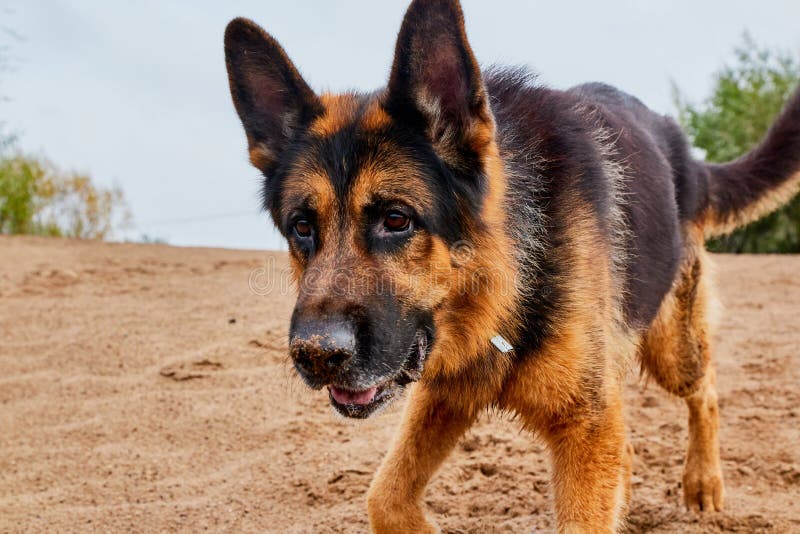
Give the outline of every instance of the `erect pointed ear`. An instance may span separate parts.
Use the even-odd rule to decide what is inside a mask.
[[[408,119],[425,130],[434,145],[446,159],[467,148],[479,153],[481,148],[492,139],[494,125],[480,69],[467,40],[462,10],[457,0],[415,0],[406,13],[398,38],[388,88],[386,109],[399,120]]]
[[[301,76],[277,41],[256,24],[248,19],[238,18],[231,21],[226,28],[224,41],[227,69],[232,99],[246,132],[251,162],[264,172],[269,172],[279,158],[294,133],[308,124],[321,110],[321,105],[317,97]]]

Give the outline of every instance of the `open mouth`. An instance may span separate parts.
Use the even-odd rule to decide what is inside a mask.
[[[419,379],[430,348],[430,337],[427,332],[419,331],[412,346],[409,351],[408,357],[397,374],[363,389],[353,389],[344,385],[330,384],[328,388],[330,401],[333,407],[341,414],[347,417],[363,419],[368,417],[381,408],[386,406],[403,391],[406,385]]]

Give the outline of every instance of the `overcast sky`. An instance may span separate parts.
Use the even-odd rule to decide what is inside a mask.
[[[89,172],[98,183],[121,185],[130,203],[136,226],[127,235],[161,237],[174,244],[259,248],[284,248],[266,215],[258,213],[258,173],[247,164],[244,136],[229,98],[221,39],[227,21],[241,15],[259,22],[282,43],[309,83],[317,90],[372,89],[384,84],[390,65],[394,41],[407,1],[365,0],[220,1],[0,0],[0,26],[10,27],[24,38],[2,37],[2,44],[10,45],[14,70],[4,73],[0,90],[10,100],[0,103],[0,119],[20,134],[20,148],[49,157],[61,167]],[[759,43],[800,54],[800,3],[796,0],[537,1],[465,0],[468,37],[480,62],[526,64],[538,72],[543,83],[560,88],[587,81],[605,81],[637,96],[659,112],[674,113],[669,82],[673,80],[694,100],[709,93],[713,72],[731,58],[731,51],[747,29]]]

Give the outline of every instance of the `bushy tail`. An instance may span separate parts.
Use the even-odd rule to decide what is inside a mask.
[[[750,152],[736,160],[725,164],[703,164],[708,177],[708,203],[704,213],[705,232],[709,237],[728,233],[777,209],[791,200],[800,190],[800,88],[789,101],[761,143]]]

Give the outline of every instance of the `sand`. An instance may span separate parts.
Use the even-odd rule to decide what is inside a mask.
[[[112,244],[41,238],[0,237],[0,532],[131,531],[366,532],[365,491],[399,421],[400,405],[366,422],[345,421],[332,415],[324,393],[306,390],[286,362],[285,338],[294,296],[288,291],[265,295],[250,288],[278,276],[287,263],[283,253],[181,248],[157,245]],[[721,411],[721,449],[728,496],[726,512],[699,516],[682,510],[680,482],[687,431],[684,405],[631,373],[627,418],[637,455],[629,532],[800,532],[800,256],[718,256],[719,290],[726,309],[716,341]],[[552,528],[547,455],[543,445],[503,416],[487,415],[461,442],[429,488],[425,501],[444,532],[536,532]]]

